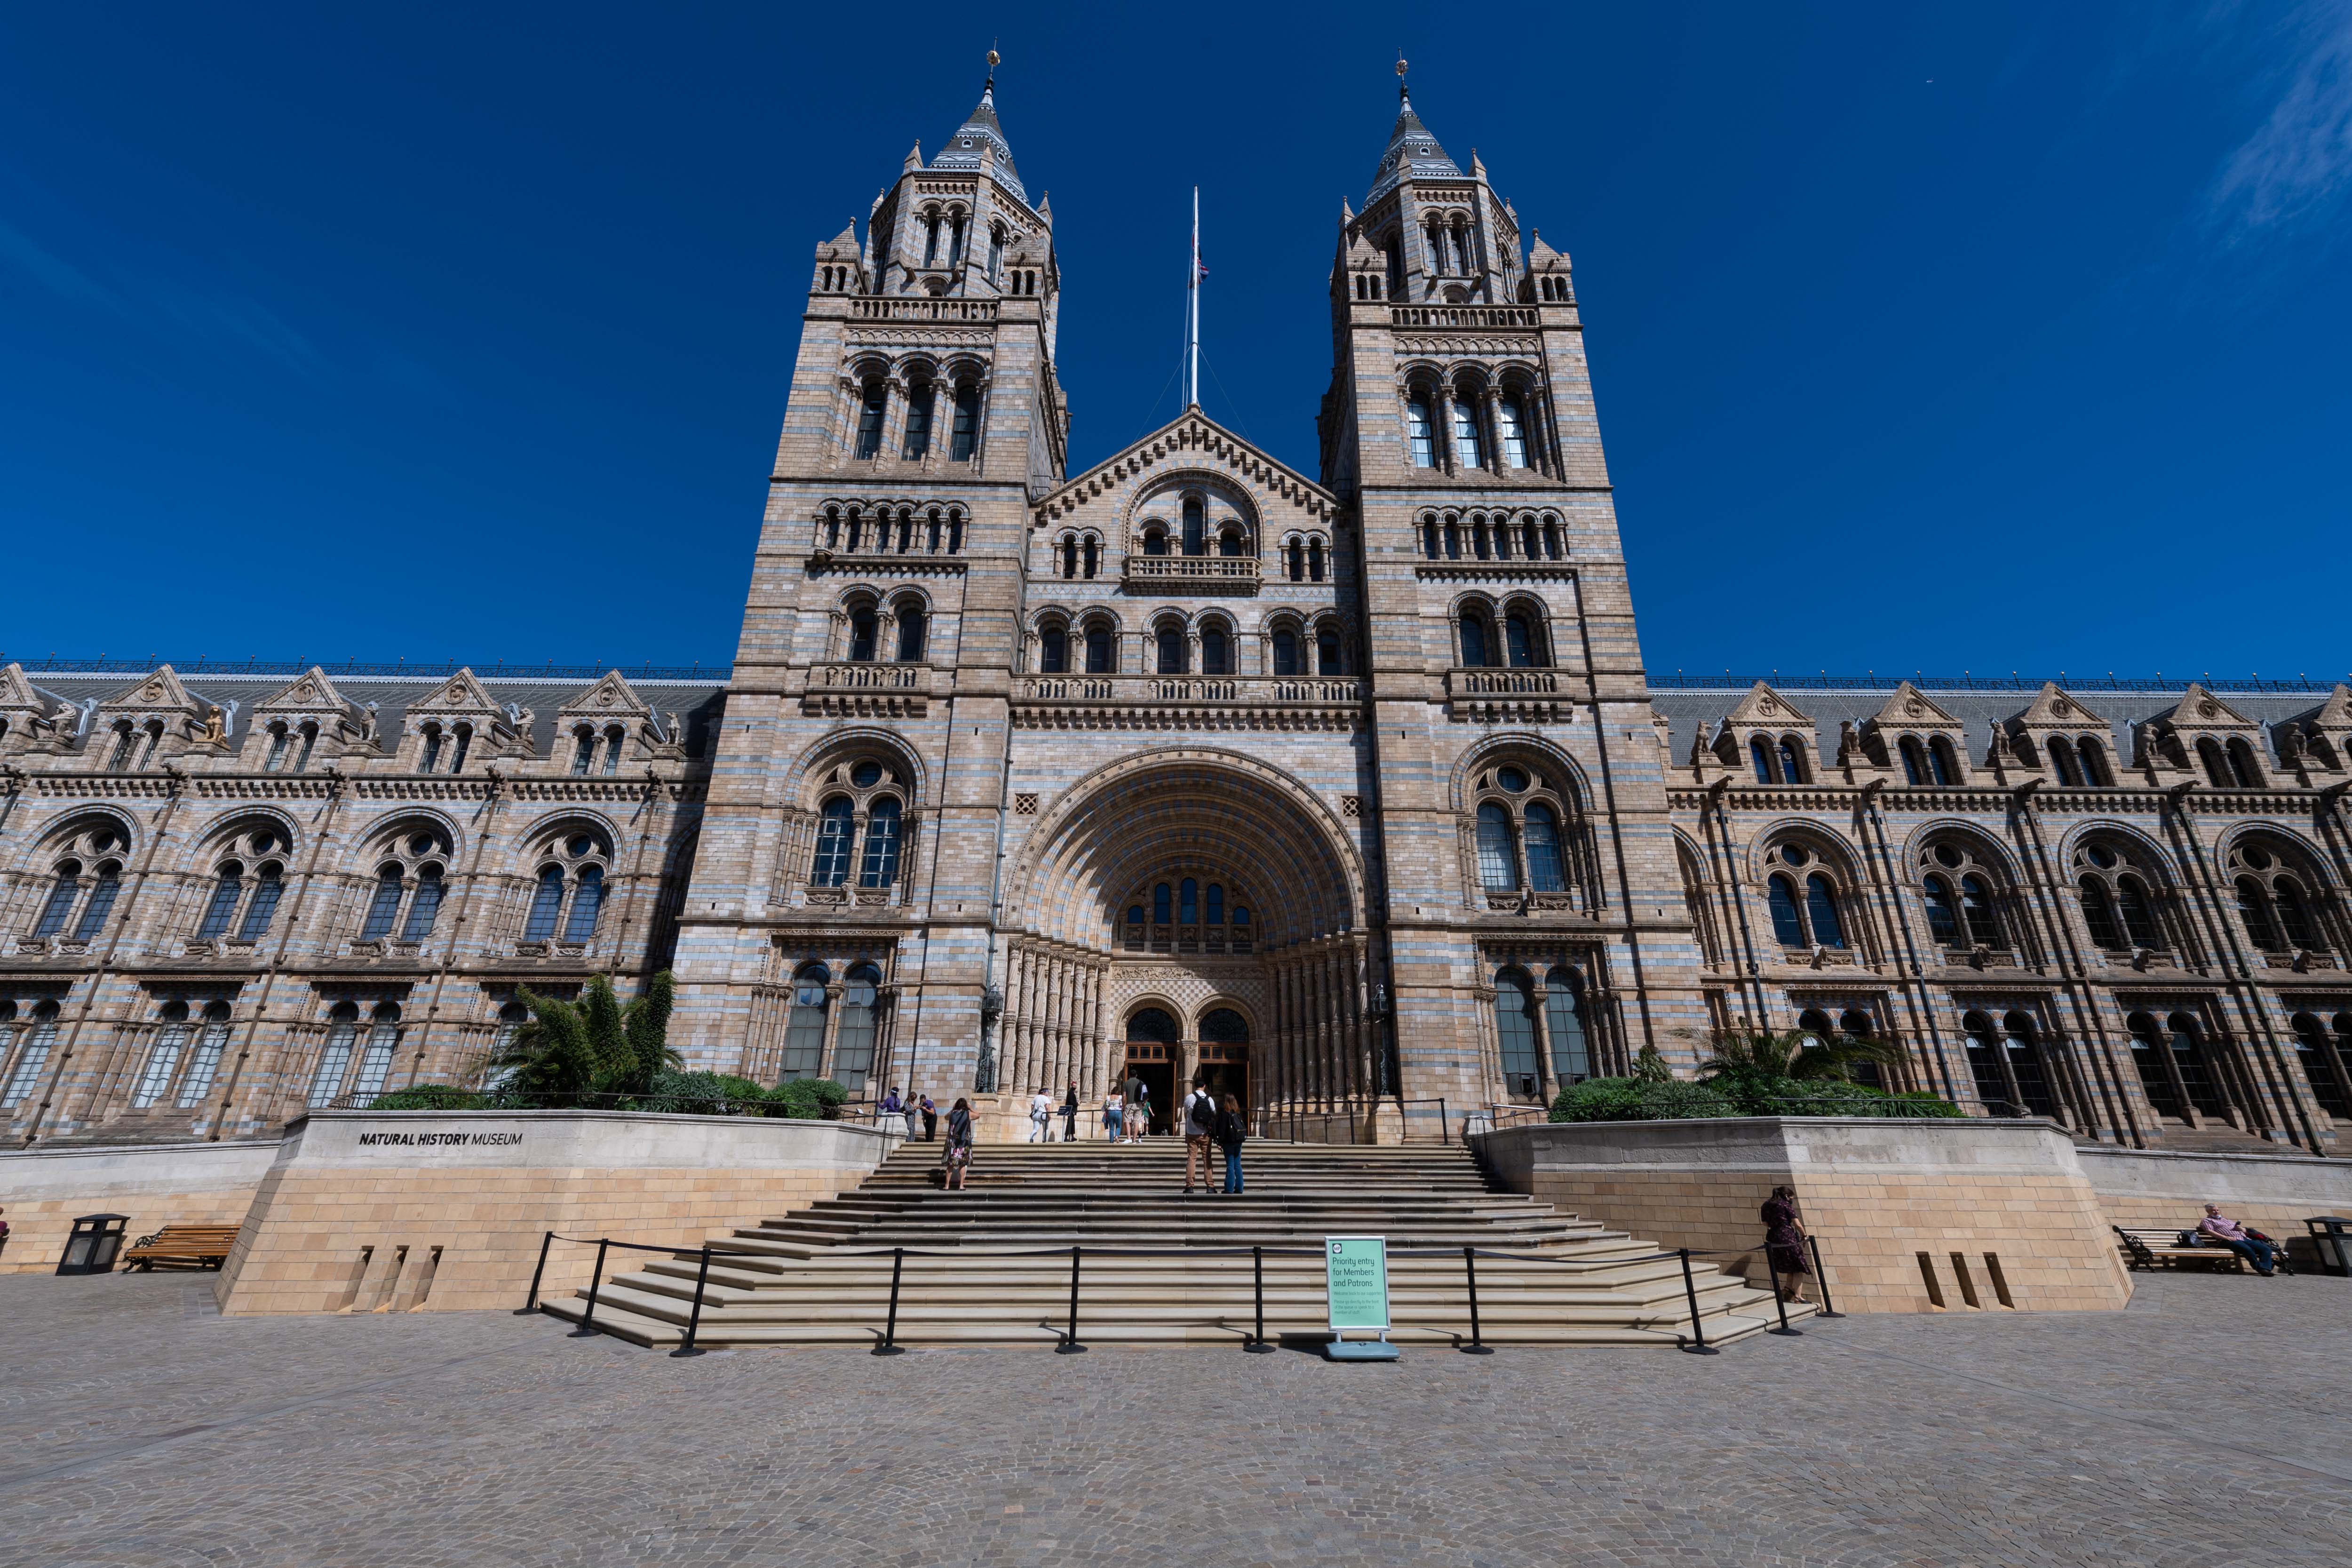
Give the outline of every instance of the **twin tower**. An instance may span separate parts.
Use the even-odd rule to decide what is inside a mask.
[[[868,1095],[891,1086],[1003,1107],[1042,1088],[1091,1098],[1132,1073],[1164,1110],[1196,1073],[1269,1107],[1381,1103],[1408,1127],[1450,1105],[1549,1098],[1561,1079],[1613,1069],[1703,1024],[1694,951],[1568,259],[1523,229],[1475,153],[1465,172],[1402,102],[1360,209],[1343,205],[1328,289],[1336,353],[1313,478],[1189,408],[1171,424],[1076,472],[1057,359],[1061,280],[1050,202],[1032,199],[998,116],[993,86],[928,163],[918,146],[867,218],[819,247],[678,948],[681,1044],[693,1062],[762,1079],[829,1075]]]

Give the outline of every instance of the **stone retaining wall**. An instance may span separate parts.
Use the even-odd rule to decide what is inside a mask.
[[[0,1217],[10,1225],[10,1237],[0,1251],[0,1273],[54,1273],[75,1217],[96,1213],[118,1213],[126,1215],[126,1243],[172,1224],[236,1224],[242,1220],[278,1151],[277,1140],[100,1147],[37,1148],[0,1152]]]
[[[1927,1122],[1861,1118],[1760,1118],[1603,1123],[1542,1124],[1501,1130],[1480,1140],[1492,1169],[1504,1184],[1667,1247],[1737,1253],[1726,1265],[1761,1283],[1767,1274],[1759,1210],[1775,1184],[1793,1185],[1809,1230],[1822,1242],[1836,1307],[1844,1311],[1918,1311],[1937,1309],[1917,1256],[1927,1253],[1945,1308],[1967,1308],[1962,1280],[1986,1310],[2000,1310],[1997,1277],[2018,1310],[2119,1310],[2132,1291],[2098,1201],[2069,1137],[2049,1123],[1972,1119]]]
[[[2352,1216],[2352,1159],[2326,1159],[2292,1155],[2192,1153],[2086,1147],[2078,1150],[2079,1160],[2111,1224],[2188,1229],[2197,1223],[2207,1202],[2220,1205],[2225,1215],[2293,1244],[2308,1236],[2305,1218],[2326,1215]],[[2310,1249],[2298,1244],[2295,1252],[2299,1267]]]
[[[524,1298],[544,1233],[688,1246],[856,1187],[900,1139],[886,1131],[841,1122],[602,1111],[478,1113],[320,1111],[290,1127],[257,1191],[215,1290],[229,1314],[513,1308]],[[596,1248],[559,1243],[551,1250],[541,1293],[562,1295],[588,1280]]]

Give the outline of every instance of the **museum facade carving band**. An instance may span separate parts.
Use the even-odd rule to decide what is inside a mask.
[[[1362,202],[1341,204],[1327,300],[1336,352],[1310,478],[1192,407],[1077,472],[1057,357],[1062,280],[1051,204],[1018,174],[991,83],[967,121],[815,253],[736,659],[723,671],[16,662],[0,667],[0,1113],[16,1144],[240,1140],[415,1082],[476,1080],[529,990],[572,996],[594,974],[677,976],[671,1041],[697,1068],[982,1099],[992,1133],[1038,1089],[1093,1100],[1136,1075],[1165,1119],[1196,1073],[1268,1112],[1387,1105],[1386,1136],[1626,1069],[1646,1047],[1690,1072],[1714,1031],[1745,1024],[1893,1042],[1881,1081],[2130,1147],[2338,1149],[2352,1103],[2352,691],[2322,682],[1705,681],[1652,677],[1640,647],[1569,259],[1523,223],[1476,156],[1457,163],[1403,100]]]

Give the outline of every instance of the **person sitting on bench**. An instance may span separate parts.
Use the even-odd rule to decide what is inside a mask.
[[[2242,1226],[2221,1215],[2216,1205],[2207,1204],[2203,1218],[2197,1226],[2200,1245],[2224,1245],[2252,1265],[2258,1275],[2266,1278],[2273,1277],[2275,1263],[2275,1248],[2270,1241],[2252,1237]]]

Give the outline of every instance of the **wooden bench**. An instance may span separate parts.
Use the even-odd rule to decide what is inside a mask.
[[[126,1271],[135,1267],[151,1271],[158,1261],[219,1269],[229,1254],[241,1226],[237,1225],[169,1225],[153,1234],[138,1239],[121,1254],[121,1264]]]
[[[2193,1264],[2221,1267],[2231,1271],[2240,1271],[2246,1261],[2235,1251],[2221,1244],[2181,1246],[2179,1239],[2182,1227],[2111,1227],[2120,1238],[2119,1248],[2129,1268],[2154,1269],[2168,1265]],[[2278,1266],[2283,1273],[2288,1268],[2284,1247],[2275,1247]]]

